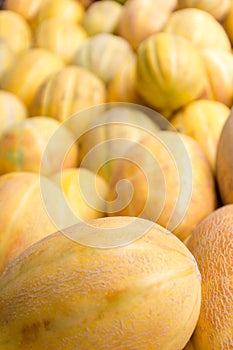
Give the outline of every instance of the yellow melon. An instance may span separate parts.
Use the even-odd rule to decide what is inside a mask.
[[[218,20],[220,21],[225,17],[229,10],[231,4],[231,0],[210,0],[212,1],[206,0],[178,0],[178,7],[181,8],[188,8],[186,7],[197,8],[203,10],[209,13],[213,16]]]
[[[58,71],[62,68],[63,64],[62,60],[57,56],[47,50],[38,48],[33,48],[28,50],[24,50],[17,58],[13,63],[10,68],[2,77],[1,86],[3,89],[11,92],[18,96],[26,104],[27,108],[30,104],[41,84],[53,73]]]
[[[0,107],[1,111],[0,116],[0,136],[9,128],[19,122],[23,120],[28,116],[28,112],[23,102],[15,95],[9,92],[2,90],[0,90]]]
[[[61,189],[64,193],[66,199],[70,208],[77,217],[77,221],[93,219],[96,219],[104,216],[105,212],[106,199],[108,191],[108,185],[106,181],[100,176],[96,174],[85,168],[71,168],[69,169],[65,169],[60,172],[53,175],[50,179],[54,181]]]
[[[230,109],[222,103],[216,101],[212,101],[201,99],[191,103],[187,105],[176,114],[172,117],[171,121],[172,125],[182,132],[194,138],[200,145],[205,153],[212,168],[215,173],[216,165],[216,153],[221,132],[224,125],[227,119],[230,114]]]
[[[103,218],[76,225],[69,229],[53,234],[29,248],[10,266],[0,278],[0,347],[6,350],[38,350],[45,349],[49,346],[50,350],[96,349],[101,350],[137,349],[144,350],[151,348],[155,350],[181,350],[189,339],[197,322],[200,308],[201,282],[196,263],[188,249],[173,235],[158,225],[142,219],[121,217],[122,218]],[[141,237],[126,245],[115,248],[103,249],[85,245],[71,240],[66,234],[70,235],[77,240],[83,236],[92,240],[94,233],[96,245],[98,241],[98,234],[109,241],[116,238],[141,235]]]
[[[63,168],[68,168],[77,166],[78,162],[78,147],[72,134],[67,128],[54,119],[47,117],[38,116],[38,117],[29,118],[12,126],[5,131],[0,138],[0,174],[2,174],[14,171],[28,171],[40,173],[47,176],[58,171]]]
[[[86,31],[84,30],[82,26],[74,23],[55,18],[50,19],[42,21],[40,25],[37,28],[34,36],[35,46],[49,50],[60,57],[66,64],[70,63],[73,59],[73,57],[80,44],[86,39],[87,35]]]
[[[82,24],[85,29],[89,35],[94,35],[98,33],[104,32],[115,33],[119,19],[122,12],[123,8],[120,4],[114,1],[104,0],[103,1],[93,2],[89,7],[85,13],[83,17]]]
[[[4,38],[12,51],[16,53],[20,52],[30,47],[32,43],[32,35],[30,27],[26,20],[22,16],[15,12],[7,10],[0,10],[0,37]]]
[[[218,21],[211,15],[205,11],[195,8],[187,8],[179,10],[172,13],[169,18],[163,30],[167,32],[182,36],[186,38],[199,48],[210,48],[224,50],[229,52],[231,49],[231,44],[229,39],[224,29]]]
[[[30,111],[31,115],[46,115],[54,118],[61,122],[65,121],[74,114],[81,111],[83,109],[106,102],[106,88],[103,81],[96,76],[95,74],[84,68],[70,65],[51,75],[44,83],[35,95],[30,107]],[[81,122],[85,122],[83,118]]]
[[[192,101],[200,97],[204,90],[205,86],[206,72],[205,73],[203,62],[197,49],[191,42],[184,38],[175,34],[160,32],[160,33],[151,35],[140,44],[137,54],[137,90],[145,101],[151,106],[157,110],[161,110],[166,109],[171,110],[175,110]]]
[[[177,0],[168,0],[164,1],[158,0],[128,0],[125,4],[123,8],[122,13],[120,17],[117,29],[118,34],[128,40],[132,47],[136,50],[141,42],[151,35],[162,30],[168,19],[172,11],[176,8],[177,4]]]

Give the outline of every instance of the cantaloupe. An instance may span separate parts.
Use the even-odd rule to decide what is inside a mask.
[[[196,227],[189,239],[187,245],[190,250],[195,257],[199,267],[202,277],[202,302],[200,316],[196,328],[192,337],[192,343],[195,350],[228,350],[232,349],[233,333],[233,270],[232,266],[233,256],[233,205],[229,204],[219,208],[211,214]]]
[[[60,232],[54,234],[32,246],[10,265],[0,279],[0,348],[6,350],[39,350],[43,349],[56,350],[118,350],[122,349],[133,350],[162,350],[179,350],[183,348],[191,336],[198,318],[200,307],[201,284],[200,277],[195,260],[183,243],[165,229],[149,221],[136,218],[122,217],[120,218],[105,218],[89,221]],[[100,238],[107,242],[106,249],[97,248]],[[110,244],[119,240],[126,245],[113,248]],[[82,244],[81,242],[93,241],[94,246]],[[129,245],[125,243],[130,237],[134,238]]]

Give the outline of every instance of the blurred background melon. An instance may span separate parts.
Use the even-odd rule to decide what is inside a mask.
[[[220,138],[217,151],[216,163],[217,181],[220,194],[223,204],[233,203],[233,115],[231,110],[231,113],[224,125]]]
[[[51,118],[42,116],[37,116],[39,117],[28,118],[12,126],[5,131],[0,138],[0,174],[8,173],[14,171],[29,171],[39,173],[47,176],[58,171],[63,168],[78,166],[78,147],[72,133],[63,125]]]

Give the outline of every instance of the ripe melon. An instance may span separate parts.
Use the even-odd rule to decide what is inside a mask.
[[[157,110],[175,110],[200,97],[204,91],[206,84],[206,74],[203,61],[197,48],[187,39],[181,36],[170,33],[161,32],[151,35],[141,43],[137,51],[137,90],[146,103]]]
[[[152,34],[156,33],[162,30],[168,19],[172,11],[176,8],[177,4],[177,0],[168,0],[164,1],[158,0],[127,0],[122,10],[117,29],[119,35],[123,37],[130,43],[132,47],[136,50],[142,41],[144,40]]]
[[[218,20],[220,21],[228,14],[231,4],[231,0],[182,0],[178,0],[178,4],[179,8],[184,8],[188,7],[201,9],[207,12],[208,12]]]
[[[48,216],[41,197],[40,184],[40,179],[39,175],[27,172],[15,172],[0,176],[0,219],[1,223],[0,240],[0,275],[9,263],[33,243],[57,230],[55,226]],[[52,191],[56,187],[54,183],[44,177],[44,185]],[[2,344],[0,344],[0,349],[2,349]]]
[[[0,139],[2,135],[8,128],[9,128],[14,125],[18,122],[25,120],[28,115],[27,109],[26,108],[23,102],[15,95],[9,92],[2,90],[0,90],[0,104],[1,108],[0,121]]]
[[[106,102],[106,89],[103,81],[94,74],[85,68],[68,65],[59,71],[51,75],[42,85],[35,95],[33,99],[29,110],[32,115],[46,115],[54,118],[61,122],[63,122],[76,113],[81,111],[83,109]],[[82,118],[82,123],[84,120],[86,118]]]
[[[108,184],[102,177],[97,175],[89,170],[84,168],[68,168],[70,169],[65,169],[61,172],[54,174],[50,179],[54,181],[62,190],[70,208],[73,212],[76,217],[77,217],[77,221],[82,220],[96,219],[104,216],[106,203],[105,201],[108,191]]]
[[[199,48],[209,48],[223,50],[230,52],[231,48],[231,44],[229,39],[224,29],[218,21],[211,15],[207,12],[196,8],[186,8],[175,11],[171,14],[164,28],[164,31],[167,32],[182,36],[190,40],[193,44]]]
[[[6,350],[39,350],[43,349],[56,350],[91,350],[95,349],[102,350],[138,349],[143,350],[152,349],[181,350],[188,341],[194,329],[199,315],[201,288],[200,277],[195,260],[185,245],[165,229],[149,221],[137,218],[121,217],[119,218],[103,218],[76,225],[64,231],[65,235],[60,232],[53,234],[34,245],[22,254],[5,272],[0,279],[0,348]],[[66,234],[77,240],[84,235],[87,241],[101,236],[109,241],[119,238],[124,234],[126,239],[130,235],[134,236],[137,231],[141,237],[128,244],[114,248],[103,249],[78,243],[68,238]]]
[[[230,109],[225,105],[217,101],[212,101],[204,99],[201,99],[190,103],[187,105],[172,117],[171,121],[172,125],[176,127],[179,131],[184,133],[194,138],[200,145],[205,153],[212,168],[215,174],[216,162],[216,153],[220,136],[223,126],[227,119],[230,114]]]
[[[184,241],[199,222],[216,208],[216,195],[214,177],[207,159],[204,152],[196,141],[190,137],[181,133],[176,133],[172,131],[158,131],[152,135],[148,134],[143,138],[138,140],[130,147],[125,152],[113,170],[109,190],[107,212],[109,216],[121,215],[139,216],[154,221],[167,228]]]
[[[217,182],[223,204],[233,203],[233,140],[232,142],[233,136],[233,112],[231,114],[225,123],[222,131],[218,145],[216,161],[216,168]]]
[[[68,168],[77,166],[78,162],[78,147],[75,143],[75,139],[72,133],[63,125],[54,119],[47,117],[37,116],[39,117],[28,118],[12,126],[4,132],[0,138],[0,174],[15,171],[28,171],[40,173],[43,175],[47,176],[56,172],[63,168]]]
[[[62,68],[63,64],[62,60],[51,52],[47,50],[39,48],[33,48],[28,50],[25,50],[17,56],[17,60],[14,60],[10,67],[5,73],[2,77],[1,83],[1,87],[5,90],[9,91],[17,95],[25,104],[28,107],[33,99],[37,91],[45,80],[49,78],[49,76],[58,71]]]
[[[86,32],[81,25],[55,18],[42,21],[40,25],[36,29],[34,37],[35,45],[37,47],[43,48],[51,51],[58,56],[67,64],[71,62],[76,51],[81,43],[85,40],[87,36]]]
[[[19,14],[15,12],[8,10],[0,10],[0,37],[4,39],[7,43],[9,47],[14,53],[18,53],[29,48],[32,44],[32,35],[30,27],[26,20]]]
[[[233,258],[233,205],[229,204],[219,208],[211,214],[196,227],[189,239],[187,245],[189,249],[195,257],[199,267],[202,277],[202,302],[200,316],[196,328],[192,337],[192,343],[195,350],[232,350],[233,342],[233,268],[232,264]]]

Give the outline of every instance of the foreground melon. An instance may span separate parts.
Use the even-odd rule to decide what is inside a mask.
[[[29,248],[7,269],[0,279],[0,348],[6,350],[39,350],[43,349],[56,350],[113,350],[128,349],[179,350],[183,348],[192,334],[198,318],[200,306],[200,277],[195,260],[186,247],[173,235],[161,227],[146,220],[122,217],[120,218],[103,218],[76,225],[66,231],[72,238],[80,239],[84,234],[87,240],[94,237],[98,240],[99,234],[110,242],[125,233],[125,239],[138,233],[142,236],[129,244],[114,248],[104,249],[84,245],[73,241],[60,232],[53,234]]]
[[[188,242],[188,247],[195,257],[199,266],[202,277],[202,302],[200,316],[194,333],[192,339],[192,343],[195,350],[228,350],[232,349],[233,341],[233,273],[232,265],[233,257],[233,205],[229,204],[220,208],[214,212],[199,224],[193,232]]]

